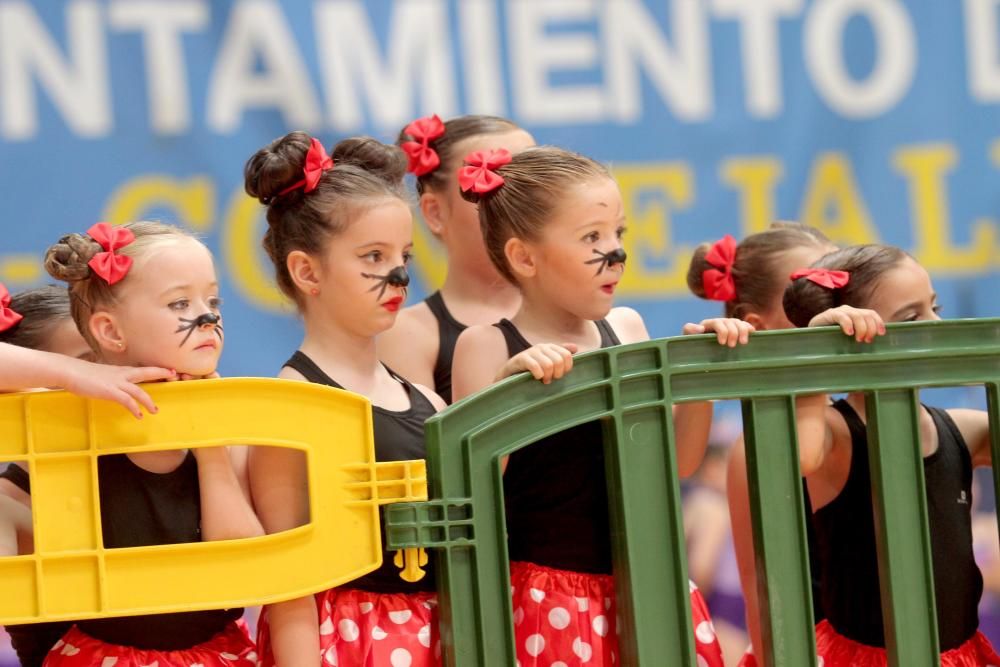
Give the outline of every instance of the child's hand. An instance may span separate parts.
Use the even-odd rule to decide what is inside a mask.
[[[206,379],[218,379],[221,377],[217,371],[213,371],[212,373],[205,375],[195,375],[184,373],[180,373],[170,380],[177,380],[182,381]]]
[[[886,333],[885,323],[879,314],[872,310],[855,308],[847,305],[843,305],[825,311],[817,315],[808,323],[808,327],[816,327],[838,325],[847,336],[854,336],[857,342],[871,343],[877,335],[882,335]]]
[[[87,397],[116,401],[125,407],[137,418],[143,418],[140,405],[155,414],[158,410],[151,398],[138,384],[144,382],[173,379],[176,375],[174,371],[156,367],[136,367],[99,364],[68,359],[64,371],[66,376],[62,386],[70,392]]]
[[[749,340],[749,335],[756,330],[752,325],[742,320],[733,318],[713,318],[704,320],[698,324],[692,323],[685,324],[682,330],[682,335],[691,335],[715,332],[720,345],[726,345],[731,348],[739,344],[747,344]]]
[[[530,372],[535,379],[540,380],[545,384],[549,384],[552,380],[560,378],[571,370],[573,365],[572,355],[578,350],[577,346],[573,344],[558,345],[546,343],[533,346],[509,359],[497,375],[497,380],[525,371]]]

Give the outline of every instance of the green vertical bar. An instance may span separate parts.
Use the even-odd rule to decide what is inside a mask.
[[[1000,383],[992,382],[986,385],[991,453],[993,463],[992,467],[995,497],[1000,499]],[[1000,511],[997,515],[998,522],[1000,522]]]
[[[668,407],[660,406],[627,413],[605,427],[605,447],[618,613],[622,619],[619,634],[620,664],[634,667],[693,666],[696,657],[690,607],[690,589],[686,569],[684,536],[673,431],[666,417]]]
[[[882,603],[888,664],[895,667],[939,666],[939,649],[924,479],[919,427],[920,407],[915,389],[901,389],[871,392],[866,397],[868,444]]]
[[[793,397],[777,397],[742,401],[751,513],[757,572],[757,583],[763,646],[757,655],[767,667],[802,667],[817,664],[808,551]]]

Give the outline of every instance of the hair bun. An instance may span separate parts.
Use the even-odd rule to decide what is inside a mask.
[[[716,268],[708,262],[707,255],[713,245],[707,242],[696,247],[692,256],[687,274],[687,284],[691,292],[696,296],[703,299],[709,299],[705,291],[703,275],[705,271]]]
[[[353,165],[394,186],[401,184],[405,176],[407,168],[407,156],[398,146],[383,143],[371,137],[362,136],[344,139],[334,146],[331,156],[334,162],[334,170],[339,165]]]
[[[301,131],[296,131],[285,135],[255,153],[247,162],[244,169],[244,187],[247,194],[258,199],[263,204],[269,204],[273,198],[286,188],[302,179],[306,156],[311,144],[311,135]]]
[[[44,261],[44,266],[49,275],[56,279],[67,282],[73,282],[88,279],[91,274],[90,261],[97,253],[102,251],[101,245],[88,235],[74,233],[65,236],[47,250]]]

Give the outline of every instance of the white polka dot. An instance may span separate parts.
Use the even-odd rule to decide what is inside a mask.
[[[611,606],[611,599],[608,597],[604,597],[604,602],[605,610],[609,610]]]
[[[154,662],[147,665],[141,666],[142,667],[159,667],[158,662],[159,661],[154,661]]]
[[[223,652],[220,654],[222,658],[229,660],[234,661],[239,659],[239,656],[227,652]]]
[[[397,611],[392,611],[388,614],[391,621],[398,625],[402,625],[408,622],[412,616],[412,612],[409,610],[401,610]]]
[[[258,657],[256,651],[251,651],[245,655],[245,659],[255,665],[259,664],[258,663]]]
[[[525,641],[525,649],[528,654],[533,657],[536,657],[541,654],[545,646],[545,640],[543,636],[539,634],[532,634]]]
[[[350,642],[356,641],[360,635],[360,631],[357,623],[350,619],[342,619],[338,625],[340,635],[345,641]]]
[[[561,661],[558,661],[551,663],[550,667],[568,667],[566,663]]]
[[[697,663],[698,667],[709,667],[709,663],[708,662],[703,656],[699,655],[697,655]]]
[[[335,645],[328,648],[324,654],[324,662],[332,667],[337,667],[338,663],[338,659]]]
[[[61,639],[54,644],[54,645],[51,650],[57,650],[61,648],[64,644],[65,642]]]
[[[204,667],[203,663],[191,663],[189,667]]]
[[[60,655],[73,656],[79,653],[80,649],[70,644],[66,643],[62,648]]]
[[[592,622],[592,627],[595,633],[601,637],[605,637],[609,631],[607,618],[603,615],[597,615]]]
[[[118,659],[117,657],[106,657],[102,659],[101,667],[113,667],[117,663]]]
[[[585,597],[577,597],[575,598],[579,612],[586,612],[589,608],[589,599]]]
[[[573,641],[572,648],[573,653],[583,662],[587,662],[591,659],[593,651],[591,645],[578,637]]]
[[[431,644],[431,631],[430,624],[425,624],[418,632],[417,637],[420,644],[426,648],[430,648]]]
[[[698,588],[696,584],[691,580],[689,580],[689,587],[690,593],[693,593],[698,590]]]
[[[711,644],[715,639],[715,632],[710,621],[702,621],[697,627],[695,631],[696,637],[700,643]]]
[[[371,612],[374,606],[372,602],[363,602],[358,605],[360,610],[364,615]]]
[[[371,635],[374,640],[381,640],[385,639],[388,635],[383,629],[376,625],[371,629]]]
[[[409,651],[404,648],[396,648],[390,655],[390,662],[393,667],[409,667],[412,663],[412,657]]]
[[[824,658],[821,656],[819,656],[818,659],[818,667],[824,667]]]
[[[548,613],[548,619],[553,628],[560,630],[565,629],[570,623],[570,614],[564,607],[555,607]]]
[[[541,590],[534,588],[530,588],[529,591],[530,596],[535,603],[540,603],[544,600],[545,596],[545,592]]]
[[[524,616],[524,612],[523,608],[519,607],[515,610],[513,618],[516,626],[523,622]]]
[[[332,610],[332,604],[329,600],[325,600],[324,603],[324,608],[328,615]]]
[[[320,635],[329,635],[333,634],[334,630],[333,623],[331,618],[326,618],[320,626],[319,631]]]

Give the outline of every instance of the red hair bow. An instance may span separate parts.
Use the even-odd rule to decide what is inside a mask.
[[[401,147],[408,157],[408,171],[419,177],[431,172],[438,168],[440,164],[440,158],[437,152],[429,146],[429,142],[443,136],[445,132],[445,125],[436,114],[431,116],[418,119],[412,122],[404,129],[404,133],[414,139],[403,143]]]
[[[106,222],[99,222],[92,226],[87,232],[105,251],[95,254],[88,263],[93,271],[110,285],[114,285],[126,276],[133,263],[132,258],[114,252],[136,240],[132,231],[122,227],[114,227]]]
[[[11,298],[7,288],[0,282],[0,332],[6,331],[19,323],[24,317],[10,308]]]
[[[790,279],[794,281],[799,279],[804,278],[822,287],[833,290],[841,288],[847,285],[850,279],[850,274],[846,271],[822,269],[800,269],[791,274]]]
[[[494,171],[498,168],[511,162],[512,157],[509,151],[503,148],[494,150],[473,152],[465,158],[463,167],[458,172],[459,185],[463,191],[471,191],[481,194],[489,192],[501,186],[504,182],[503,177]]]
[[[277,196],[281,196],[302,187],[305,194],[311,192],[316,188],[323,173],[332,169],[334,165],[332,158],[327,154],[321,142],[315,138],[311,138],[310,147],[306,155],[305,164],[303,168],[304,178],[282,190]]]
[[[735,260],[737,245],[735,239],[728,234],[712,245],[706,255],[706,261],[715,268],[706,270],[702,274],[703,286],[707,299],[728,302],[736,298],[736,289],[735,282],[732,276],[732,270]]]

